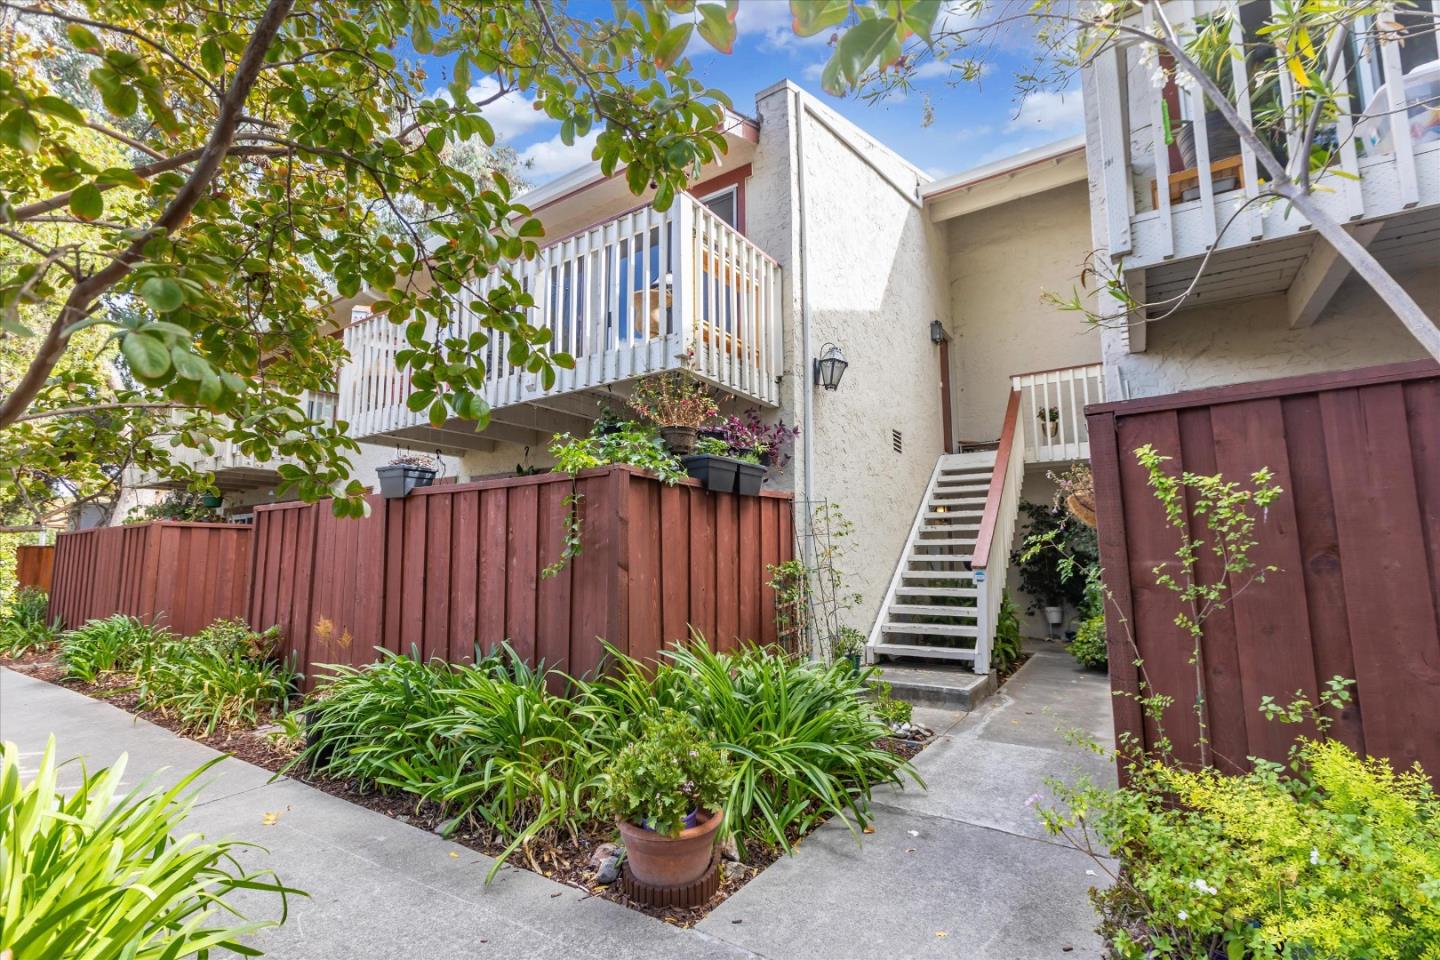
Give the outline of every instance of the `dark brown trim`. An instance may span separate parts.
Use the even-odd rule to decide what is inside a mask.
[[[1302,375],[1293,377],[1232,384],[1122,401],[1114,401],[1089,405],[1084,409],[1087,416],[1110,412],[1117,416],[1278,397],[1299,393],[1428,378],[1440,371],[1440,364],[1433,360],[1422,360]]]
[[[998,444],[996,460],[992,472],[986,501],[970,564],[971,570],[985,570],[988,565],[988,556],[997,527],[1004,490],[1004,480],[1008,472],[1010,459],[1014,455],[1018,435],[1018,423],[1020,404],[1020,392],[1012,389],[1007,405],[1002,433]],[[1005,562],[1008,566],[1008,557]]]
[[[940,389],[942,412],[943,452],[947,454],[954,452],[954,443],[952,417],[952,406],[949,343],[948,337],[939,343]]]
[[[707,180],[692,184],[687,191],[698,199],[704,195],[716,193],[732,186],[736,187],[736,229],[744,236],[746,231],[745,181],[751,176],[752,170],[751,164],[747,163],[730,171],[722,173]]]

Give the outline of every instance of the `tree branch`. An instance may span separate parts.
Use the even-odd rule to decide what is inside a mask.
[[[99,411],[117,409],[180,409],[189,408],[193,405],[177,402],[155,402],[138,401],[134,402],[113,402],[74,407],[58,408],[29,413],[16,419],[15,424],[59,416],[74,416]]]
[[[0,429],[14,423],[28,407],[67,348],[69,325],[86,315],[95,299],[125,277],[142,257],[150,235],[159,230],[169,235],[184,223],[215,176],[232,145],[246,100],[257,79],[265,58],[293,5],[293,0],[271,0],[252,33],[221,106],[214,127],[189,179],[171,200],[153,226],[102,269],[74,286],[59,316],[54,320],[34,359],[14,391],[0,403]]]

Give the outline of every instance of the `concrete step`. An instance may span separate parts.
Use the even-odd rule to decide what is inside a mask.
[[[910,659],[916,657],[929,659],[935,656],[934,648],[893,645],[876,645],[872,650],[882,653],[881,646],[889,646],[894,650],[886,655],[904,657],[906,661],[884,663],[872,678],[872,682],[885,682],[891,685],[891,695],[917,706],[947,709],[974,710],[997,686],[994,673],[975,673],[958,663],[962,658],[955,657],[941,663]],[[970,655],[969,659],[973,661],[973,651],[953,651]]]

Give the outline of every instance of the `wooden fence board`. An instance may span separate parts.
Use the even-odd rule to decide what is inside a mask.
[[[1179,760],[1198,762],[1192,707],[1197,688],[1189,641],[1173,623],[1178,604],[1171,591],[1155,587],[1153,567],[1172,558],[1178,542],[1132,455],[1143,442],[1174,458],[1166,469],[1222,474],[1245,484],[1254,470],[1269,466],[1284,492],[1258,520],[1252,560],[1279,568],[1234,597],[1228,610],[1207,621],[1203,646],[1211,742],[1222,768],[1241,767],[1249,755],[1281,759],[1299,729],[1266,722],[1257,711],[1262,695],[1286,702],[1298,690],[1311,695],[1334,675],[1353,678],[1355,702],[1336,717],[1333,734],[1358,749],[1404,768],[1418,760],[1433,777],[1440,777],[1440,367],[1428,361],[1094,405],[1087,409],[1095,477],[1101,560],[1112,601],[1107,622],[1112,684],[1119,693],[1137,692],[1142,677],[1132,663],[1138,654],[1153,691],[1175,697],[1164,724]],[[1125,695],[1115,699],[1116,734],[1152,747],[1160,734]],[[1201,576],[1213,579],[1217,564],[1204,547],[1200,554]],[[1206,536],[1198,520],[1192,533]]]
[[[51,611],[67,628],[119,613],[162,624],[179,634],[193,634],[216,619],[245,617],[249,598],[247,587],[253,535],[250,525],[164,522],[101,528],[62,534],[57,538],[54,580],[51,593]]]
[[[16,572],[17,586],[21,588],[34,587],[49,593],[52,587],[55,555],[55,547],[51,545],[24,545],[17,548],[17,568]]]
[[[328,503],[267,505],[256,510],[254,582],[247,592],[254,627],[282,624],[289,648],[312,684],[319,663],[362,663],[375,658],[375,647],[459,660],[470,659],[477,644],[487,652],[507,640],[520,656],[578,675],[592,674],[603,665],[602,639],[639,658],[653,658],[695,624],[718,649],[774,640],[774,600],[766,567],[793,557],[789,496],[769,493],[755,498],[709,494],[690,481],[671,488],[632,468],[616,467],[585,473],[574,480],[582,523],[582,551],[550,578],[541,572],[562,555],[572,478],[555,475],[503,479],[425,488],[400,501],[371,496],[369,518],[336,520]]]

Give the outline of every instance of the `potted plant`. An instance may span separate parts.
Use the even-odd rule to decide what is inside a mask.
[[[439,464],[437,459],[428,455],[407,453],[398,455],[386,464],[377,468],[380,490],[385,499],[397,499],[407,497],[416,487],[425,487],[432,484],[438,472]]]
[[[1041,409],[1036,415],[1037,419],[1047,428],[1049,439],[1054,440],[1058,438],[1060,412],[1058,407],[1052,407]]]
[[[739,462],[728,456],[729,448],[723,439],[711,436],[698,436],[693,454],[683,457],[682,461],[688,474],[699,480],[706,490],[713,492],[731,492],[735,491]]]
[[[626,746],[617,756],[605,782],[604,797],[607,808],[616,819],[632,875],[645,885],[670,887],[683,886],[703,878],[710,866],[724,816],[721,806],[730,778],[727,754],[711,745],[682,714],[668,711],[647,722],[640,738]]]
[[[856,628],[842,625],[831,639],[831,652],[833,660],[846,660],[850,663],[852,670],[858,672],[861,661],[861,657],[865,642],[865,637]]]
[[[753,461],[764,467],[783,466],[789,459],[787,449],[793,438],[799,434],[799,427],[789,427],[782,419],[770,424],[763,423],[755,409],[749,409],[741,416],[732,415],[726,418],[722,424],[720,434],[729,446],[731,455],[744,458],[747,454],[755,456]]]
[[[655,424],[670,451],[679,457],[693,453],[699,429],[718,414],[718,406],[705,385],[685,371],[675,371],[644,378],[638,382],[629,399],[632,410]]]

